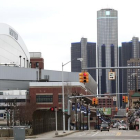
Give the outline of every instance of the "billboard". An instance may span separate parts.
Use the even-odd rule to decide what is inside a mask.
[[[102,112],[106,115],[111,115],[111,108],[100,108],[99,111],[104,111]]]

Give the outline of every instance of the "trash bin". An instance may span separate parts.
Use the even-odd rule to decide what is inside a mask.
[[[25,128],[24,127],[16,126],[14,127],[13,128],[13,132],[14,140],[25,140]]]

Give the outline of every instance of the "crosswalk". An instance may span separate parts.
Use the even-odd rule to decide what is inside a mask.
[[[73,134],[69,136],[66,137],[76,137],[74,136],[79,137],[89,137],[102,136],[121,136],[122,134],[122,132],[120,131],[108,131],[110,132],[106,131],[101,131],[103,132],[99,131],[87,131],[83,132],[78,132]],[[124,133],[126,132],[125,130]]]

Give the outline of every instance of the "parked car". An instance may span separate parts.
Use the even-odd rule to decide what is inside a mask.
[[[109,131],[109,127],[108,123],[102,123],[100,129],[101,133],[103,131]]]

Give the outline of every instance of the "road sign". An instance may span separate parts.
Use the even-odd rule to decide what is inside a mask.
[[[113,96],[113,101],[117,101],[117,97],[115,96]]]
[[[115,80],[115,72],[109,72],[109,80]]]

